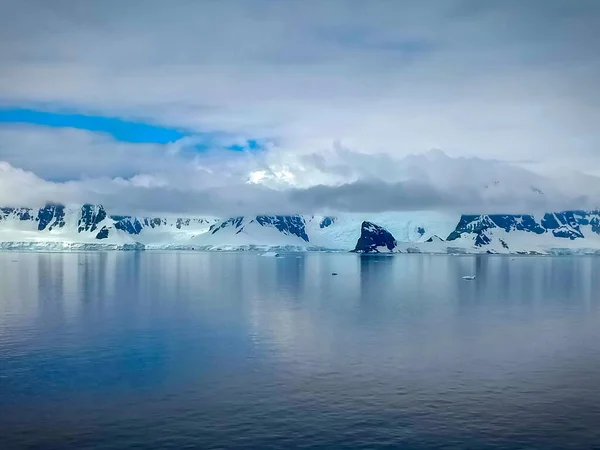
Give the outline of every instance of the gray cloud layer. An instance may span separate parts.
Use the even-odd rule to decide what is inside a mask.
[[[125,213],[161,212],[225,216],[260,213],[334,213],[340,211],[372,212],[406,210],[449,210],[466,213],[498,212],[525,213],[576,208],[597,208],[600,195],[600,178],[575,172],[546,176],[506,162],[477,158],[452,158],[440,151],[398,158],[385,153],[367,155],[337,145],[326,152],[298,155],[269,151],[256,153],[210,152],[193,156],[172,151],[174,146],[155,146],[115,143],[108,138],[74,130],[69,132],[28,126],[26,134],[20,126],[17,136],[24,137],[22,147],[16,138],[10,140],[10,148],[39,152],[42,162],[25,166],[36,173],[15,168],[15,160],[0,165],[0,204],[10,206],[37,206],[49,201],[80,204],[86,202],[103,203],[114,212]],[[43,155],[61,155],[62,148],[72,148],[76,143],[84,161],[72,160],[65,168],[43,163]],[[83,176],[73,181],[49,181],[76,167],[94,172],[94,176]],[[142,152],[150,152],[152,162],[142,159],[144,166],[117,163],[125,155],[138,155]],[[103,160],[93,158],[99,144]],[[133,176],[123,175],[122,170],[136,172]]]
[[[597,177],[567,172],[571,168],[599,176],[600,62],[596,46],[600,39],[600,2],[593,0],[548,0],[487,2],[468,0],[450,2],[329,0],[315,1],[237,0],[213,2],[190,1],[121,0],[0,0],[0,105],[32,106],[50,109],[65,107],[85,112],[136,118],[198,131],[222,130],[248,137],[269,137],[275,143],[259,154],[190,154],[186,140],[169,146],[124,144],[94,133],[23,126],[0,126],[0,160],[8,163],[0,174],[1,201],[33,203],[51,199],[106,202],[118,209],[217,213],[334,210],[436,209],[511,210],[595,206]],[[451,158],[438,154],[420,154],[432,148],[442,148]],[[262,185],[245,183],[258,176]],[[558,176],[547,171],[563,168]]]

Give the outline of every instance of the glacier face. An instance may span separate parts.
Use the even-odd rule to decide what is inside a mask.
[[[304,251],[314,250],[374,252],[473,253],[533,253],[537,254],[600,253],[600,211],[565,211],[540,215],[459,215],[428,211],[357,214],[346,213],[335,216],[270,215],[243,216],[220,219],[209,217],[141,217],[109,214],[102,205],[85,204],[80,207],[67,207],[57,204],[48,204],[38,209],[0,207],[0,249],[63,250],[133,249],[257,250]]]

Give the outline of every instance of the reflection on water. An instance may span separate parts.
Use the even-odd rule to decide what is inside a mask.
[[[591,448],[600,441],[600,395],[597,388],[600,377],[599,314],[600,258],[575,258],[401,255],[392,257],[343,254],[307,254],[268,259],[254,254],[222,253],[99,252],[95,253],[0,253],[0,440],[10,447],[69,448],[178,448],[188,445],[200,448],[378,448],[403,446],[413,448]],[[461,276],[474,274],[477,279],[465,282]]]

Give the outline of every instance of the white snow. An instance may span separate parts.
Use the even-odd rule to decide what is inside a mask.
[[[13,215],[3,218],[0,222],[0,248],[16,247],[20,246],[42,248],[46,246],[50,248],[61,247],[67,248],[74,247],[82,247],[88,244],[113,248],[117,248],[126,245],[135,245],[137,241],[132,236],[119,230],[110,230],[109,239],[97,240],[96,235],[104,226],[113,227],[113,221],[108,217],[98,224],[95,230],[78,232],[78,225],[80,213],[80,209],[65,209],[64,226],[60,227],[56,226],[51,230],[38,231],[38,222],[34,220],[21,220]],[[34,216],[38,212],[34,210]]]
[[[153,228],[145,226],[140,234],[134,235],[115,228],[115,221],[108,216],[98,224],[93,231],[89,230],[78,231],[79,220],[81,213],[81,208],[65,208],[64,227],[54,226],[52,230],[46,229],[39,232],[37,220],[20,220],[18,216],[14,214],[6,215],[0,218],[0,249],[11,250],[89,250],[144,249],[161,248],[181,244],[187,247],[192,237],[206,232],[211,224],[216,222],[217,218],[193,218],[188,222],[180,223],[180,228],[177,228],[177,217],[171,217],[163,218],[160,226]],[[109,230],[107,239],[96,239],[97,234],[105,227]],[[31,215],[37,218],[37,210],[33,209]],[[137,219],[143,222],[143,217]],[[137,218],[131,217],[132,222]]]
[[[354,249],[360,236],[363,221],[367,221],[382,227],[391,233],[397,241],[397,247],[390,252],[385,245],[376,249],[382,253],[428,253],[451,254],[479,253],[568,254],[600,254],[600,235],[592,231],[591,226],[580,226],[584,239],[557,238],[550,232],[542,234],[513,230],[507,232],[500,228],[491,228],[485,231],[491,241],[489,245],[475,247],[476,234],[466,234],[452,242],[443,240],[454,230],[460,219],[460,215],[426,211],[400,212],[365,214],[339,214],[330,226],[320,228],[324,216],[303,216],[308,241],[292,233],[282,232],[270,224],[262,225],[253,217],[245,217],[237,223],[229,223],[220,229],[218,219],[197,217],[178,221],[176,217],[161,217],[159,226],[147,226],[142,217],[136,219],[145,226],[139,234],[130,234],[115,228],[115,221],[108,216],[92,231],[78,232],[79,208],[65,209],[65,226],[38,231],[38,223],[34,220],[21,220],[16,213],[0,216],[0,250],[79,250],[154,249],[199,250],[280,252],[329,251],[347,252]],[[97,234],[104,226],[109,230],[109,237],[105,239],[96,239]],[[36,215],[38,210],[33,210],[31,214]],[[215,225],[215,229],[210,230],[210,225]]]
[[[318,227],[323,217],[315,216],[307,220],[307,232],[311,239],[311,243],[318,247],[347,251],[352,250],[356,245],[361,233],[361,226],[363,221],[368,221],[382,227],[391,233],[399,243],[412,243],[423,242],[435,235],[447,237],[455,228],[460,218],[459,214],[448,214],[429,211],[413,211],[411,212],[398,212],[363,214],[346,214],[338,215],[337,220],[330,226],[322,229]],[[422,236],[419,232],[419,228],[423,228],[425,232]]]
[[[281,232],[273,226],[263,226],[256,221],[254,217],[244,217],[238,226],[230,224],[213,232],[206,232],[193,237],[188,243],[202,249],[213,250],[257,250],[284,249],[288,251],[306,251],[314,247],[311,243],[304,240],[300,237],[292,234],[286,234]]]
[[[585,237],[571,240],[567,238],[557,238],[550,232],[539,234],[531,232],[514,230],[509,233],[500,228],[492,228],[485,232],[491,240],[490,244],[482,247],[475,247],[474,243],[476,235],[466,235],[454,241],[443,243],[450,247],[455,247],[464,249],[471,253],[484,253],[488,251],[501,254],[520,253],[545,254],[600,254],[600,235],[592,231],[590,226],[581,226],[580,228]],[[508,250],[502,245],[501,239],[509,246]]]

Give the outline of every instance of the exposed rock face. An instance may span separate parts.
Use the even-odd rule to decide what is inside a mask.
[[[22,208],[2,207],[0,210],[0,220],[7,220],[11,218],[14,218],[21,221],[34,220],[34,218],[32,215],[32,209],[28,208]]]
[[[47,229],[51,232],[53,228],[57,227],[59,228],[64,227],[65,223],[65,207],[62,205],[49,204],[44,207],[39,209],[37,217],[38,223],[38,232]]]
[[[81,209],[81,214],[78,223],[78,232],[80,233],[84,231],[95,231],[100,223],[107,217],[106,211],[102,205],[98,205],[84,204]]]
[[[490,230],[498,229],[509,233],[515,231],[523,231],[539,235],[550,234],[554,237],[573,240],[586,238],[581,227],[587,227],[587,232],[600,234],[600,211],[582,211],[577,210],[554,213],[546,213],[539,222],[531,215],[463,215],[454,231],[446,239],[451,242],[467,235],[475,235],[475,246],[480,247],[488,245],[492,242]],[[501,242],[503,248],[509,248],[505,241]]]
[[[298,215],[293,215],[291,216],[256,216],[256,222],[263,226],[272,226],[276,228],[281,232],[287,234],[295,235],[301,238],[308,243],[309,239],[305,229],[305,222],[303,217]]]
[[[167,225],[167,220],[158,217],[152,218],[146,217],[116,216],[111,216],[111,219],[115,221],[114,225],[116,229],[121,230],[133,235],[140,234],[142,230],[149,227],[153,229],[158,227]],[[177,219],[177,229],[181,228],[182,219]],[[189,219],[187,219],[189,226]]]
[[[237,234],[243,232],[245,226],[255,223],[263,227],[271,227],[286,235],[294,235],[309,243],[309,237],[306,231],[305,220],[301,215],[279,216],[281,215],[271,216],[261,215],[246,217],[243,216],[230,218],[210,227],[210,231],[213,235],[221,230],[229,228],[234,228]]]
[[[386,253],[393,252],[397,246],[397,241],[391,233],[381,226],[366,221],[362,223],[361,230],[361,235],[353,252],[364,253]]]
[[[324,217],[321,221],[319,225],[320,228],[326,228],[335,223],[336,219],[335,217],[331,217],[327,216],[329,217]]]
[[[117,229],[130,235],[139,235],[145,228],[153,229],[160,227],[180,230],[185,229],[202,229],[215,221],[214,219],[196,218],[165,218],[155,217],[109,216],[102,205],[85,204],[80,208],[68,209],[63,205],[50,203],[38,209],[24,208],[0,207],[0,226],[6,229],[25,230],[36,230],[43,233],[52,232],[60,234],[73,233],[80,235],[91,236],[95,239],[104,240],[115,234]]]

